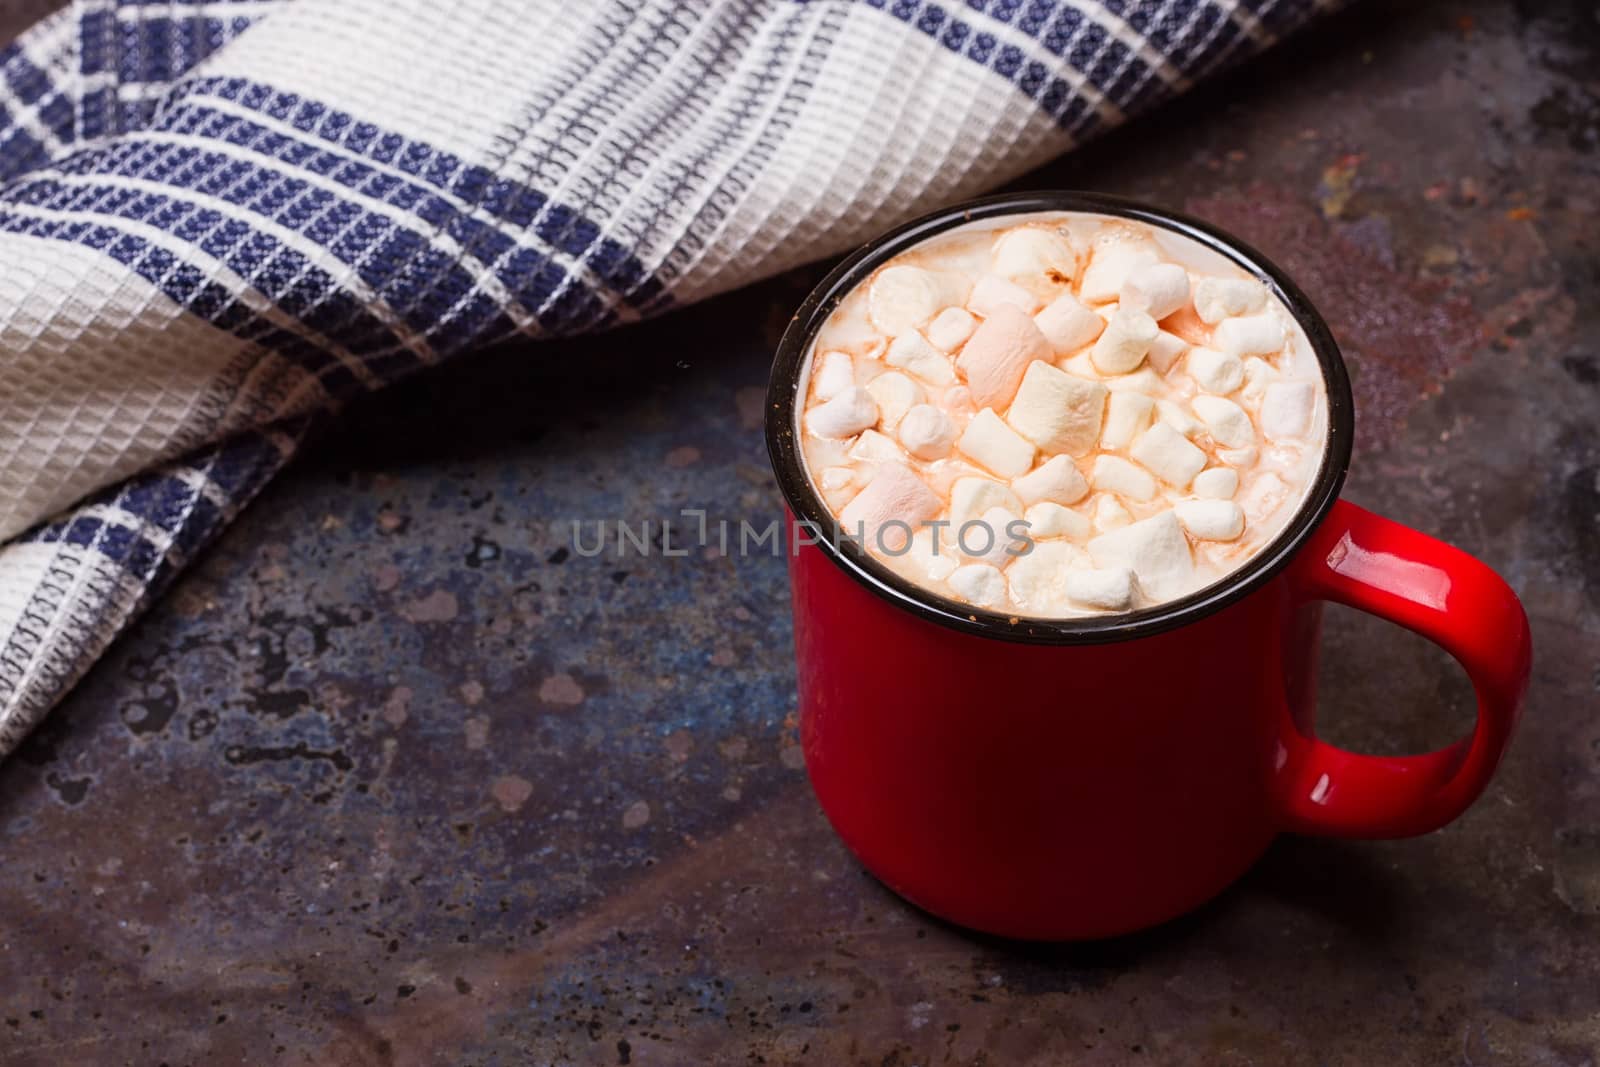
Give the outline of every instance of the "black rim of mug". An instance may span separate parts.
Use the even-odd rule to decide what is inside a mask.
[[[1218,611],[1250,594],[1282,570],[1331,509],[1342,488],[1352,451],[1354,418],[1349,379],[1342,355],[1323,318],[1287,274],[1249,245],[1198,219],[1115,196],[1077,191],[1044,191],[995,196],[966,202],[923,216],[886,233],[845,258],[803,301],[780,340],[769,380],[765,426],[767,446],[778,483],[795,521],[806,526],[827,558],[873,592],[921,618],[974,635],[1033,644],[1078,645],[1130,640],[1177,628]],[[1264,280],[1301,325],[1320,364],[1328,401],[1328,433],[1320,470],[1296,514],[1275,539],[1236,572],[1185,597],[1131,612],[1066,619],[1053,619],[997,613],[939,595],[898,575],[844,534],[806,475],[795,433],[798,380],[814,336],[841,299],[888,259],[939,233],[978,220],[1039,212],[1077,212],[1128,218],[1187,237],[1220,254]]]

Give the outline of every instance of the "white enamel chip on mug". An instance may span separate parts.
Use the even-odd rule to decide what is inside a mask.
[[[1143,592],[1156,600],[1168,600],[1183,594],[1192,583],[1194,568],[1188,542],[1176,517],[1170,510],[1090,539],[1088,550],[1097,567],[1125,567],[1132,570]]]
[[[958,447],[963,453],[990,470],[1006,478],[1012,478],[1027,472],[1032,465],[1035,453],[1034,445],[1017,432],[989,408],[983,408],[968,424],[958,441]]]
[[[985,609],[995,609],[1003,607],[1006,602],[1006,579],[996,567],[981,562],[957,567],[946,580],[953,592],[964,601]]]
[[[1175,429],[1158,421],[1137,438],[1129,448],[1129,455],[1166,482],[1179,489],[1186,488],[1207,462],[1206,454]]]
[[[1051,351],[1048,343],[1030,316],[1014,305],[1000,305],[977,329],[963,348],[956,364],[965,377],[977,407],[1002,407],[1009,403],[1030,364],[1049,358]]]
[[[1199,318],[1207,324],[1214,325],[1227,318],[1252,313],[1265,307],[1268,294],[1264,283],[1254,279],[1202,278],[1194,287],[1194,307]]]
[[[1120,289],[1120,306],[1140,308],[1156,320],[1164,319],[1188,303],[1190,292],[1189,277],[1184,268],[1175,263],[1151,263],[1134,269],[1127,277]]]
[[[858,386],[851,386],[833,398],[811,409],[806,418],[806,424],[811,433],[823,438],[838,439],[850,437],[874,425],[879,417],[876,402],[867,390]]]
[[[927,404],[917,404],[910,408],[899,422],[898,435],[901,443],[910,454],[922,460],[931,461],[941,459],[949,454],[957,437],[957,429],[953,419],[938,407]]]
[[[1071,292],[1063,292],[1033,317],[1036,324],[1057,355],[1068,355],[1095,341],[1105,328],[1106,320],[1094,311],[1086,307]]]
[[[883,463],[878,466],[872,478],[840,513],[841,524],[846,534],[853,537],[860,531],[868,548],[884,547],[892,551],[905,545],[908,533],[897,526],[883,531],[882,526],[891,520],[903,521],[913,533],[919,524],[936,516],[943,505],[941,498],[911,470],[899,463]]]
[[[896,337],[889,345],[883,360],[890,366],[902,369],[934,386],[951,384],[957,379],[949,357],[931,344],[920,334],[913,330]]]
[[[1012,483],[1013,490],[1027,505],[1045,501],[1066,505],[1077,502],[1089,493],[1089,484],[1072,460],[1064,455],[1055,455],[1036,469],[1015,479]]]
[[[871,283],[868,292],[868,315],[873,325],[884,335],[895,337],[922,326],[945,307],[962,303],[967,288],[952,276],[909,265],[895,265],[879,271]]]
[[[1137,308],[1118,307],[1090,352],[1095,369],[1104,374],[1124,374],[1137,368],[1144,359],[1161,332],[1154,318]]]
[[[1005,417],[1011,426],[1045,451],[1077,456],[1086,454],[1098,439],[1107,393],[1103,385],[1068,374],[1043,361],[1035,361],[1028,366]]]
[[[1279,382],[1269,385],[1265,390],[1260,413],[1262,429],[1266,436],[1274,440],[1291,440],[1303,437],[1309,429],[1316,396],[1311,384],[1304,382]]]

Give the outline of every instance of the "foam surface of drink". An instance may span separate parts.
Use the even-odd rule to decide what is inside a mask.
[[[1268,546],[1294,516],[1320,469],[1327,430],[1327,398],[1319,366],[1301,326],[1263,282],[1218,253],[1172,231],[1110,216],[1059,212],[980,221],[938,235],[888,261],[843,299],[818,332],[800,377],[799,432],[807,475],[846,533],[908,580],[941,595],[1003,613],[1052,619],[1131,610],[1182,597],[1226,577]]]

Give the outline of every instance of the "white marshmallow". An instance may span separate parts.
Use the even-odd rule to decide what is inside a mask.
[[[949,519],[952,531],[994,508],[1002,508],[1014,514],[1020,514],[1023,510],[1022,502],[1010,488],[987,478],[969,476],[957,479],[952,486]]]
[[[1070,292],[1063,292],[1034,316],[1036,324],[1056,354],[1063,355],[1075,352],[1094,341],[1105,328],[1105,319],[1085,306]]]
[[[978,324],[977,318],[963,308],[949,307],[940,312],[927,326],[925,336],[932,345],[948,353],[957,349],[971,336]]]
[[[988,563],[993,566],[1002,567],[1024,551],[1022,540],[1016,536],[1010,524],[1022,521],[1017,514],[1002,507],[992,507],[982,514],[975,524],[954,528],[951,532],[957,550],[969,561]]]
[[[840,439],[852,436],[874,425],[879,417],[876,402],[867,390],[858,386],[852,386],[833,398],[812,408],[807,414],[805,420],[808,431],[820,437]]]
[[[890,371],[876,376],[867,383],[866,388],[877,403],[881,427],[888,432],[892,432],[910,408],[925,401],[926,395],[923,389],[910,378],[899,372]]]
[[[1160,320],[1175,312],[1189,302],[1190,284],[1187,272],[1179,264],[1158,262],[1141,266],[1129,273],[1120,289],[1119,299],[1122,306],[1141,308],[1154,319]]]
[[[850,448],[848,453],[849,457],[863,463],[872,464],[886,462],[906,463],[906,453],[889,437],[873,429],[866,429],[860,434]]]
[[[1257,357],[1251,357],[1243,360],[1243,369],[1244,383],[1240,391],[1241,398],[1252,407],[1259,407],[1267,386],[1281,377],[1278,371],[1264,359]]]
[[[1134,308],[1120,307],[1113,315],[1091,351],[1091,357],[1096,368],[1103,374],[1122,374],[1135,370],[1144,359],[1160,332],[1156,320],[1144,312]]]
[[[1019,609],[1032,614],[1061,613],[1067,609],[1066,587],[1068,574],[1073,567],[1085,565],[1086,559],[1083,549],[1059,540],[1036,542],[1028,553],[1013,560],[1005,570],[1012,598]]]
[[[1013,489],[1021,500],[1030,505],[1045,501],[1063,505],[1075,503],[1089,493],[1089,485],[1075,464],[1066,455],[1055,455],[1036,469],[1015,479],[1012,484]]]
[[[1193,578],[1194,566],[1187,539],[1175,515],[1169,510],[1093,538],[1088,544],[1089,552],[1098,568],[1125,567],[1132,570],[1143,593],[1156,600],[1172,599],[1188,591]]]
[[[933,385],[947,385],[957,380],[949,357],[932,345],[920,334],[913,330],[897,336],[888,346],[884,359],[888,365],[902,369]]]
[[[1197,497],[1212,499],[1231,499],[1237,490],[1238,478],[1236,471],[1226,466],[1204,470],[1194,478],[1192,489]]]
[[[987,564],[975,563],[958,567],[948,577],[947,584],[959,598],[978,607],[988,609],[1000,609],[1006,605],[1006,581],[999,569]]]
[[[1129,391],[1115,391],[1110,395],[1100,441],[1103,448],[1124,449],[1135,437],[1149,425],[1156,402],[1144,393]]]
[[[1155,243],[1142,235],[1124,231],[1100,239],[1095,246],[1090,262],[1084,273],[1079,289],[1079,297],[1087,303],[1103,303],[1116,299],[1129,275],[1139,268],[1160,260],[1159,250]]]
[[[1164,391],[1161,377],[1146,365],[1129,374],[1116,376],[1106,381],[1106,387],[1112,391],[1131,391],[1144,393],[1153,396]]]
[[[1239,501],[1252,521],[1260,522],[1268,518],[1281,507],[1288,498],[1290,488],[1273,472],[1267,472],[1256,477],[1245,489]]]
[[[1272,440],[1290,440],[1302,438],[1310,427],[1315,397],[1314,387],[1308,382],[1278,382],[1266,387],[1260,411],[1262,430]]]
[[[1202,540],[1229,541],[1237,539],[1243,532],[1245,519],[1242,509],[1231,500],[1201,499],[1180,501],[1174,507],[1178,520],[1189,534]]]
[[[962,452],[986,468],[1006,478],[1016,477],[1028,471],[1034,459],[1035,449],[1032,443],[1017,433],[990,408],[984,408],[970,421],[958,440],[958,446]]]
[[[1103,569],[1075,570],[1068,573],[1066,583],[1066,591],[1068,599],[1083,606],[1111,611],[1125,610],[1133,603],[1133,572],[1124,566]]]
[[[915,581],[939,582],[944,580],[959,566],[960,560],[945,531],[923,526],[913,534],[907,551],[899,557],[889,556],[888,561],[896,570]]]
[[[969,417],[977,412],[977,408],[970,390],[964,385],[955,385],[946,390],[943,399],[943,408],[954,417]]]
[[[1061,230],[1030,226],[1009,229],[995,241],[991,252],[993,269],[996,274],[1030,286],[1070,284],[1076,277],[1078,269],[1078,253],[1067,234]]]
[[[1127,526],[1133,522],[1133,517],[1114,494],[1107,493],[1095,497],[1092,520],[1095,531],[1104,532]]]
[[[1069,358],[1061,360],[1058,365],[1064,371],[1082,379],[1091,381],[1100,380],[1102,376],[1094,366],[1090,351],[1084,350]]]
[[[883,463],[878,466],[872,478],[840,513],[840,523],[846,535],[852,537],[860,535],[863,545],[876,550],[880,545],[894,551],[906,543],[907,532],[897,526],[883,531],[883,524],[891,520],[899,520],[909,525],[913,533],[919,524],[936,516],[943,505],[941,498],[911,470],[899,463]]]
[[[1238,357],[1267,354],[1279,351],[1284,346],[1285,338],[1283,325],[1275,315],[1268,312],[1247,317],[1229,318],[1217,325],[1213,332],[1213,342],[1222,352]]]
[[[1192,437],[1204,430],[1204,425],[1176,402],[1163,399],[1157,401],[1158,415],[1161,421],[1171,426],[1186,437]]]
[[[1136,501],[1150,501],[1155,495],[1157,487],[1154,477],[1144,469],[1119,457],[1102,454],[1094,459],[1090,479],[1094,489],[1109,491]]]
[[[1104,385],[1075,377],[1042,361],[1035,361],[1029,365],[1006,416],[1011,426],[1047,452],[1082,456],[1092,448],[1099,434],[1107,393]]]
[[[1194,286],[1194,307],[1199,318],[1205,323],[1214,325],[1226,318],[1258,311],[1266,305],[1267,293],[1265,285],[1257,279],[1203,278]]]
[[[1255,441],[1254,427],[1248,415],[1239,405],[1222,397],[1201,395],[1195,397],[1191,402],[1193,409],[1205,423],[1214,440],[1220,445],[1228,447],[1246,447]]]
[[[1247,469],[1255,464],[1259,456],[1259,451],[1254,445],[1236,449],[1217,449],[1217,457],[1232,468]]]
[[[1137,438],[1129,448],[1129,455],[1166,482],[1180,489],[1186,488],[1207,462],[1206,454],[1175,429],[1162,422],[1157,422]]]
[[[855,468],[843,466],[832,466],[824,469],[818,477],[818,484],[824,491],[835,491],[848,487],[854,483],[856,476]]]
[[[901,443],[910,454],[920,459],[929,461],[941,459],[949,454],[957,437],[957,430],[954,420],[940,408],[927,404],[917,404],[909,409],[898,424],[898,436]]]
[[[854,366],[852,357],[844,351],[834,350],[821,353],[815,360],[811,381],[814,398],[824,401],[831,399],[844,391],[854,384]]]
[[[976,406],[1000,408],[1009,403],[1030,364],[1036,361],[1048,359],[1051,354],[1049,345],[1029,315],[1013,305],[1003,304],[984,320],[963,348],[956,362],[966,380]]]
[[[1243,367],[1237,356],[1202,347],[1191,347],[1185,357],[1185,370],[1202,389],[1213,394],[1226,394],[1237,390],[1243,382]]]
[[[1002,305],[1011,305],[1030,315],[1039,309],[1041,302],[1030,290],[995,274],[983,275],[974,285],[966,303],[969,310],[987,318]]]
[[[1151,345],[1147,355],[1148,364],[1159,374],[1165,375],[1189,347],[1187,342],[1175,334],[1162,330]]]
[[[944,307],[963,303],[965,285],[957,277],[908,265],[896,265],[880,270],[871,282],[868,293],[868,315],[873,325],[882,333],[889,336],[898,336],[925,324]]]
[[[1036,540],[1063,538],[1073,541],[1081,542],[1087,539],[1091,531],[1090,521],[1086,516],[1055,503],[1046,501],[1029,506],[1023,517],[1029,525],[1029,536]]]

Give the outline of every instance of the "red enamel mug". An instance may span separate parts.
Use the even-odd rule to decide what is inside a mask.
[[[902,226],[847,258],[803,303],[779,345],[768,393],[766,442],[792,517],[818,535],[791,539],[790,561],[803,752],[816,796],[838,834],[872,873],[913,904],[958,924],[1017,939],[1095,939],[1148,927],[1195,908],[1237,879],[1282,831],[1347,838],[1392,838],[1427,833],[1458,817],[1483,791],[1510,741],[1531,672],[1530,632],[1522,605],[1508,585],[1486,565],[1455,548],[1338,499],[1351,452],[1353,413],[1347,371],[1327,326],[1295,284],[1258,252],[1200,221],[1115,198],[1079,193],[1031,193],[961,204]],[[1114,616],[1067,620],[1017,619],[944,598],[904,580],[844,537],[805,475],[795,435],[798,384],[812,337],[840,299],[886,260],[939,232],[972,220],[1043,211],[1087,212],[1128,218],[1196,240],[1265,280],[1302,325],[1321,364],[1329,405],[1329,433],[1320,472],[1295,517],[1269,546],[1228,577],[1181,600]],[[1316,739],[1314,699],[1321,608],[1326,601],[1350,605],[1415,631],[1452,653],[1475,686],[1479,710],[1471,736],[1429,754],[1382,758],[1345,751]]]

